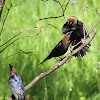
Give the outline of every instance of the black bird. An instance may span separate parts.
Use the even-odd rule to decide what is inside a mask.
[[[22,78],[19,76],[15,68],[14,66],[13,68],[13,66],[9,64],[10,68],[10,77],[8,81],[8,84],[13,94],[12,96],[13,100],[16,98],[18,100],[25,100],[25,94],[23,82]]]
[[[76,46],[74,48],[74,50],[83,44],[78,42],[82,41],[80,40],[84,39],[84,35],[85,36],[85,40],[86,42],[89,38],[89,35],[87,30],[85,26],[83,28],[83,23],[82,22],[77,20],[75,16],[70,16],[67,20],[67,21],[63,26],[62,30],[65,35],[67,32],[73,31],[73,34],[72,32],[70,39],[70,44],[71,42],[72,46],[77,45],[75,44],[80,43]],[[76,57],[82,57],[87,54],[85,53],[88,52],[89,46],[91,46],[91,43],[90,43],[81,50],[74,55]]]
[[[46,60],[51,58],[54,57],[58,57],[66,53],[68,49],[69,45],[69,41],[72,31],[68,32],[67,32],[64,37],[55,47],[51,52],[47,58],[42,62],[39,64],[41,64],[46,61]]]

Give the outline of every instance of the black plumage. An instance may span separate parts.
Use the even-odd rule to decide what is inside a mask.
[[[58,57],[66,53],[68,49],[69,45],[69,41],[72,31],[71,31],[67,33],[66,33],[64,37],[55,47],[51,52],[49,55],[44,61],[39,64],[41,64],[47,60],[53,57]]]
[[[72,33],[70,38],[70,42],[72,45],[72,46],[77,44],[78,43],[80,44],[78,44],[75,48],[74,46],[74,50],[83,44],[78,42],[82,41],[80,40],[84,39],[84,35],[85,36],[85,40],[86,42],[89,38],[89,35],[87,30],[85,26],[83,28],[83,23],[82,22],[77,20],[76,17],[72,16],[70,16],[67,21],[63,26],[62,30],[65,35],[67,31],[68,32],[73,31],[73,33]],[[79,57],[86,55],[86,51],[87,53],[90,45],[91,47],[91,43],[90,43],[81,50],[74,55],[76,58],[76,56]]]

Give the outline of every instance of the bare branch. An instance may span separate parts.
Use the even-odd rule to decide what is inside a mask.
[[[95,29],[100,22],[100,20],[96,23],[95,27]],[[92,31],[89,32],[89,33],[90,34]]]
[[[25,0],[19,2],[13,6],[12,7],[20,6]]]
[[[5,18],[4,17],[3,23],[0,34],[0,36],[3,30],[4,26],[4,25],[8,15],[10,10],[12,6],[12,2],[9,9],[8,7],[7,9],[8,11]]]
[[[51,17],[50,17],[39,19],[40,20],[48,19],[53,18],[59,18],[64,16],[62,14],[61,16]]]
[[[78,5],[82,7],[82,6],[82,5],[76,2],[77,1],[70,0],[71,2]],[[91,8],[88,6],[83,6],[84,7],[88,9],[97,9],[95,8]]]
[[[42,31],[40,30],[36,35],[32,36],[31,35],[29,36],[25,36],[18,38],[9,44],[4,48],[0,51],[0,54],[2,52],[8,47],[16,41],[22,38],[29,37],[34,37],[34,38],[38,35],[40,35],[38,34]]]
[[[26,31],[37,30],[41,28],[37,27],[34,27],[36,28],[28,29],[24,30],[20,32],[14,36],[6,42],[4,44],[0,45],[0,47],[1,47],[8,43],[13,39],[22,33]]]
[[[79,51],[83,48],[89,43],[92,41],[95,36],[97,31],[94,27],[95,26],[92,26],[93,34],[88,41],[87,41],[79,47],[71,52],[67,54],[67,55],[63,60],[56,63],[53,68],[52,68],[46,72],[44,73],[42,73],[34,78],[26,87],[25,85],[25,91],[31,88],[36,82],[50,74],[60,67],[62,65],[65,63],[66,63],[66,61]]]
[[[20,53],[25,53],[26,54],[38,52],[51,50],[54,48],[50,48],[52,49],[40,50],[30,52],[26,52],[20,49],[18,49],[22,52]]]
[[[95,36],[97,31],[93,25],[92,28],[93,33],[91,37],[89,37],[91,38],[87,40],[89,41],[87,41],[79,47],[71,52],[67,54],[67,55],[63,60],[56,63],[53,68],[52,68],[46,72],[42,73],[34,78],[26,87],[25,85],[25,91],[27,91],[29,89],[37,82],[41,79],[45,77],[53,72],[57,69],[61,67],[61,64],[62,66],[65,62],[66,64],[66,61],[79,51],[83,48],[89,43],[92,41]],[[11,96],[8,100],[12,100]]]
[[[9,57],[14,56],[20,53],[22,53],[26,54],[38,52],[51,50],[53,49],[51,48],[52,49],[40,50],[29,52],[24,51],[20,49],[19,48],[20,52],[18,52],[12,55],[6,57],[3,59],[7,59]]]
[[[100,13],[99,15],[97,8],[96,10],[96,14],[100,16]]]
[[[68,0],[67,4],[66,5],[64,10],[63,8],[63,4],[64,6],[65,0],[61,6],[61,3],[59,1],[55,0],[52,0],[56,2],[60,5],[60,6],[63,12],[63,14],[59,16],[54,17],[50,17],[39,19],[40,20],[48,19],[53,18],[57,18],[64,17],[65,21],[66,21],[66,19],[64,16],[64,13],[67,7],[67,5],[68,5],[70,0]]]

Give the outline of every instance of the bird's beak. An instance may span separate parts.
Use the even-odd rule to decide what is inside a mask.
[[[72,22],[68,23],[71,25],[74,23]]]
[[[69,34],[71,35],[73,32],[74,31],[70,31]]]
[[[10,69],[11,71],[13,66],[10,64],[9,63]]]

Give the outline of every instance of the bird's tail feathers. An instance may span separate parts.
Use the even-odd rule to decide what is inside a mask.
[[[48,56],[46,59],[42,61],[39,65],[43,63],[50,58]]]
[[[87,46],[85,47],[81,50],[77,52],[74,56],[77,57],[82,57],[87,54],[85,53],[88,52],[89,47]]]

